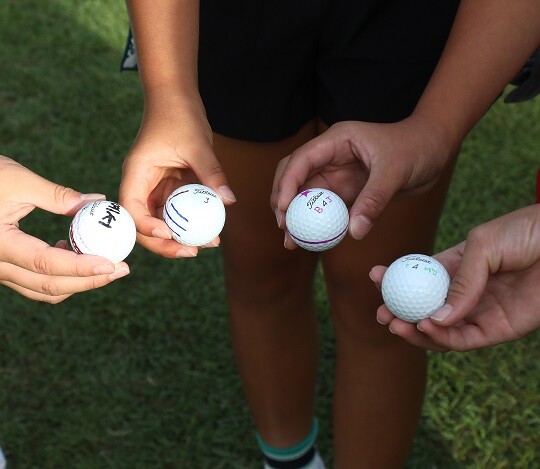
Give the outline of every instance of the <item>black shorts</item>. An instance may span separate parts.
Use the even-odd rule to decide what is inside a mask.
[[[375,122],[395,122],[411,114],[435,67],[446,42],[459,2],[453,0],[201,0],[199,68],[199,85],[210,123],[215,132],[237,139],[262,142],[281,140],[294,134],[312,118],[319,117],[328,125],[345,120],[357,120]]]

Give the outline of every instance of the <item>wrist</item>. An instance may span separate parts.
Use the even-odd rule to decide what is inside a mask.
[[[155,80],[151,83],[143,83],[143,91],[145,102],[149,101],[152,102],[193,102],[200,101],[200,97],[197,85],[180,79],[171,79],[167,80]]]
[[[201,98],[197,90],[183,89],[179,87],[165,86],[157,86],[150,89],[145,89],[144,100],[144,113],[145,117],[153,116],[158,117],[169,116],[173,113],[188,113],[206,117],[205,109]]]
[[[440,167],[444,167],[457,154],[461,141],[453,132],[441,123],[427,115],[415,111],[412,115],[402,122],[412,127],[411,133],[417,137],[420,141],[418,145],[422,152],[422,156],[429,159],[438,161]]]

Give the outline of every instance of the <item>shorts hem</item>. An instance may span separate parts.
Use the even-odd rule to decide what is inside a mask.
[[[285,140],[293,136],[297,133],[309,122],[313,119],[318,118],[315,114],[299,121],[297,123],[279,131],[274,132],[262,131],[239,131],[236,129],[229,128],[225,125],[222,126],[218,124],[214,125],[211,125],[212,131],[217,134],[230,138],[255,143],[274,143]]]

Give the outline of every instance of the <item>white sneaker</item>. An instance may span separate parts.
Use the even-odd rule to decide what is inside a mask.
[[[325,466],[323,461],[318,452],[316,452],[315,455],[314,459],[312,461],[308,466],[305,466],[301,469],[325,469]],[[265,463],[264,465],[264,469],[272,469],[270,466]],[[1,466],[0,469],[2,469]]]
[[[325,466],[323,461],[318,452],[317,452],[313,461],[309,469],[325,469]]]
[[[315,457],[311,465],[310,469],[325,469],[325,466],[323,461],[318,452],[317,452]]]

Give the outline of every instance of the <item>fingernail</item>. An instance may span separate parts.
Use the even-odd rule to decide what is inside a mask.
[[[367,235],[373,225],[371,221],[366,217],[362,215],[355,216],[350,222],[350,232],[353,238],[357,239],[361,239]]]
[[[215,241],[216,240],[212,240],[211,242],[204,245],[203,248],[213,248],[218,247],[220,243]]]
[[[103,264],[96,266],[93,270],[96,275],[106,274],[110,274],[114,272],[115,271],[113,266],[104,264]]]
[[[381,321],[377,316],[376,318],[377,322],[382,325],[386,325],[387,323],[383,321]]]
[[[389,331],[393,334],[395,334],[395,333],[392,329],[391,325],[388,327]]]
[[[177,258],[190,257],[196,257],[197,255],[197,251],[193,252],[194,251],[190,250],[183,248],[184,249],[179,249],[175,254],[176,259]]]
[[[152,232],[153,237],[161,239],[166,239],[164,240],[172,239],[172,235],[162,228],[155,228]]]
[[[416,326],[419,331],[424,332],[424,329],[422,328],[421,323],[418,323],[417,326]]]
[[[221,196],[225,199],[231,201],[236,201],[236,198],[229,186],[223,185],[218,188],[218,191]]]
[[[451,313],[453,309],[453,308],[450,304],[446,304],[443,306],[433,314],[430,318],[436,321],[444,321]]]
[[[282,228],[281,227],[282,217],[282,212],[278,209],[276,209],[275,212],[276,219],[278,227]]]
[[[287,249],[294,249],[295,244],[290,235],[286,230],[284,237],[284,247]]]
[[[90,193],[92,194],[82,194],[80,198],[82,200],[87,202],[91,201],[104,200],[106,199],[106,196],[102,194],[94,193]]]
[[[381,288],[381,284],[373,278],[372,273],[373,268],[368,274],[368,275],[370,279],[380,291]]]
[[[70,246],[68,242],[65,240],[59,240],[55,245],[56,248],[58,248],[66,250],[70,250]]]
[[[115,280],[123,277],[129,274],[130,272],[129,268],[125,267],[123,267],[119,269],[110,274],[109,277],[110,280]]]

